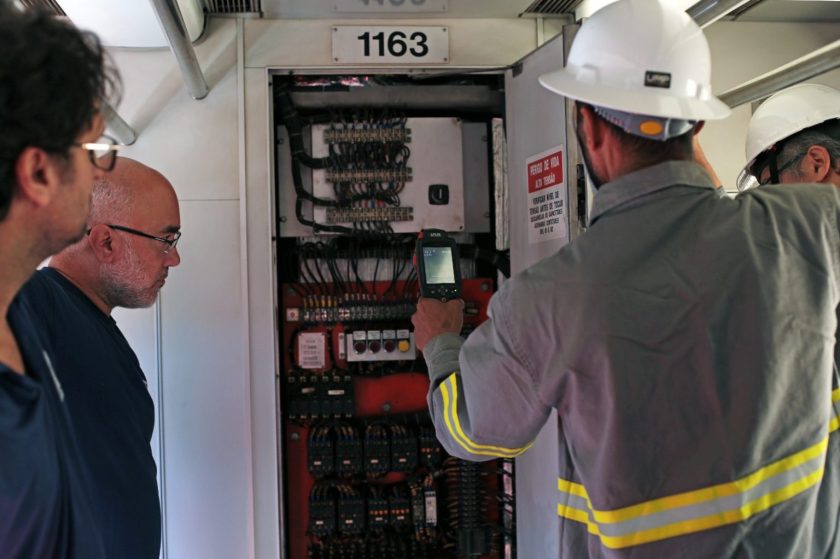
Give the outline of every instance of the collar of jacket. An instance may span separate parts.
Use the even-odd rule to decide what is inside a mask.
[[[606,213],[630,201],[670,187],[679,186],[684,186],[708,189],[715,189],[711,179],[703,168],[694,162],[684,161],[668,161],[638,170],[627,174],[613,181],[603,184],[595,193],[593,206],[589,219],[589,226]]]

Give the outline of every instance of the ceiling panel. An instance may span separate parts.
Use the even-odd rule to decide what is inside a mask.
[[[534,0],[447,0],[443,2],[430,0],[262,0],[262,6],[265,17],[270,18],[314,19],[393,18],[516,18],[531,5]],[[417,6],[446,4],[446,11],[413,13],[409,10],[413,2]],[[349,13],[343,10],[347,7],[356,3],[360,10],[367,10],[376,5],[384,6],[383,12],[374,14],[370,12]]]

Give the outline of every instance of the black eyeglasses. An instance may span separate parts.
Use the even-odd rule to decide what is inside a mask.
[[[757,177],[759,185],[762,186],[770,184],[780,184],[780,174],[801,160],[803,156],[795,156],[783,165],[776,167],[775,162],[775,155],[773,155],[769,165],[770,171],[764,181]]]
[[[112,171],[116,163],[117,151],[123,147],[118,144],[117,140],[107,135],[102,135],[97,142],[74,144],[73,145],[87,151],[90,160],[93,165],[98,168],[105,171]]]
[[[166,248],[163,250],[163,254],[167,254],[171,251],[174,250],[182,234],[180,231],[173,233],[170,238],[156,236],[134,229],[120,225],[110,224],[104,224],[108,227],[112,229],[147,238],[152,239],[165,244]]]

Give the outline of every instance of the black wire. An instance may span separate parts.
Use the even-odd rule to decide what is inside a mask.
[[[319,241],[314,247],[317,251],[313,255],[316,256],[316,260],[314,264],[316,272],[323,288],[325,293],[330,293],[329,284],[326,280],[322,273],[318,260],[320,260],[320,251],[319,249],[323,247],[323,243]]]

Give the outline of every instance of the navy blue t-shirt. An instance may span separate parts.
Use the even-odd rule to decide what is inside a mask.
[[[81,453],[94,479],[92,499],[109,558],[130,559],[157,559],[160,553],[161,533],[161,514],[155,464],[151,451],[150,442],[154,426],[154,405],[147,388],[147,383],[136,356],[112,318],[104,313],[78,288],[53,268],[45,268],[36,272],[23,288],[18,297],[27,301],[38,318],[38,326],[43,330],[54,353],[54,365],[64,391]]]
[[[90,498],[92,482],[82,462],[68,414],[66,396],[55,374],[54,357],[37,328],[31,310],[24,301],[16,299],[9,308],[7,319],[23,356],[26,376],[21,375],[0,363],[0,556],[4,559],[71,559],[106,558],[104,548]]]

